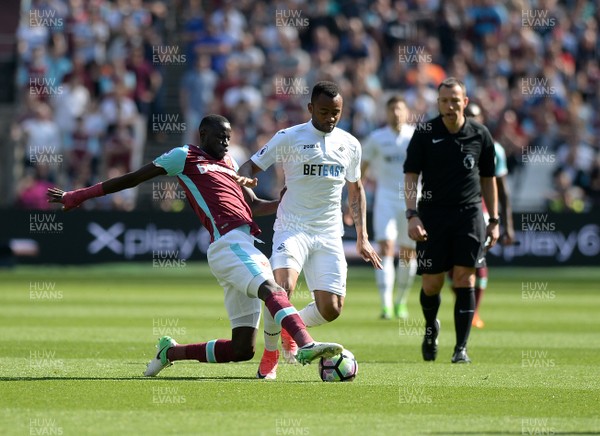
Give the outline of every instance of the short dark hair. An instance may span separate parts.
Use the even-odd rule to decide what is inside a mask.
[[[404,104],[407,105],[406,100],[402,97],[399,95],[392,95],[386,102],[386,108],[390,107],[390,106],[394,105],[399,102]]]
[[[466,96],[467,95],[465,83],[455,77],[449,77],[442,81],[438,87],[438,92],[443,87],[453,88],[454,87],[458,85],[463,91],[464,96]]]
[[[225,123],[230,123],[228,119],[223,116],[216,114],[211,114],[204,117],[201,121],[199,126],[199,130],[207,128],[213,128]]]
[[[324,94],[330,98],[334,98],[340,94],[340,90],[337,84],[333,82],[327,81],[320,81],[315,84],[312,90],[311,98],[311,102],[314,102],[319,95]]]

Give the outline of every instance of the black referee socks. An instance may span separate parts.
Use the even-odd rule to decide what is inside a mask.
[[[475,309],[475,299],[474,288],[470,287],[471,288],[456,288],[456,299],[454,311],[454,317],[456,336],[456,349],[466,347],[470,331]]]

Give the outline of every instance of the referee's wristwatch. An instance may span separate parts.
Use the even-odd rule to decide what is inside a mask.
[[[405,213],[406,219],[409,220],[414,217],[419,217],[419,214],[417,210],[413,209],[407,209]]]
[[[488,224],[499,224],[500,217],[490,217],[488,220]]]

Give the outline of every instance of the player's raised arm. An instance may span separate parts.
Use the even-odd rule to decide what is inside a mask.
[[[74,191],[64,191],[58,188],[49,188],[47,192],[48,202],[53,203],[63,203],[63,210],[67,211],[77,207],[86,200],[134,187],[145,181],[161,175],[167,174],[163,168],[150,163],[137,170],[96,184],[90,187],[78,189]]]

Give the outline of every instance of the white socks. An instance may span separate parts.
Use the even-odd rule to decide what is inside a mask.
[[[278,345],[281,329],[281,328],[275,321],[269,310],[263,305],[264,340],[265,344],[265,349],[269,351],[274,351],[278,349]]]
[[[405,304],[410,290],[413,284],[415,277],[417,268],[417,264],[416,259],[412,258],[408,262],[401,259],[398,265],[397,270],[398,291],[396,301],[397,304]]]
[[[381,300],[382,307],[391,308],[392,304],[393,288],[395,279],[394,262],[394,256],[384,256],[382,259],[382,270],[375,270],[375,277]]]
[[[264,337],[265,349],[269,351],[277,350],[280,336],[281,328],[275,321],[266,306],[263,311],[264,327]],[[305,307],[297,312],[307,327],[313,327],[325,324],[329,321],[324,319],[318,310],[314,300]]]
[[[325,324],[329,321],[325,320],[318,310],[316,305],[314,301],[312,301],[305,307],[298,312],[301,318],[307,327],[313,327]]]

